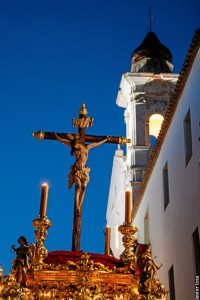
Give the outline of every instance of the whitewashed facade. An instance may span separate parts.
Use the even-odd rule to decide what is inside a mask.
[[[163,128],[158,145],[157,153],[153,158],[151,162],[144,186],[141,190],[135,206],[134,217],[134,223],[139,229],[138,241],[144,243],[145,239],[145,235],[149,235],[149,240],[152,246],[152,252],[163,265],[159,272],[159,277],[166,287],[170,290],[169,281],[169,270],[173,267],[175,294],[173,299],[190,300],[195,299],[196,279],[197,272],[199,272],[199,262],[195,261],[195,253],[193,235],[200,231],[200,144],[199,140],[200,134],[200,107],[199,103],[200,97],[200,50],[196,53],[199,48],[200,42],[200,36],[198,33],[196,44],[192,50],[195,54],[187,56],[187,67],[183,69],[175,93],[168,111],[170,123],[169,128],[164,122]],[[191,137],[189,133],[189,139],[191,138],[192,151],[189,160],[187,157],[185,122],[188,120],[188,112],[190,116],[191,128]],[[169,203],[165,206],[163,174],[167,163],[168,181]],[[198,245],[196,251],[200,251]],[[196,259],[199,260],[200,253]]]
[[[200,42],[200,31],[197,31],[194,37],[186,58],[184,65],[165,116],[161,131],[139,188],[138,195],[134,202],[133,213],[133,222],[139,229],[137,238],[139,243],[150,243],[152,247],[152,254],[158,264],[162,263],[162,268],[157,272],[161,281],[171,292],[169,299],[186,300],[199,299],[199,290],[197,295],[195,293],[200,286],[194,285],[199,282],[200,270],[200,248],[199,243],[200,221],[200,107],[200,52],[199,48]],[[114,214],[118,211],[118,220],[122,221],[119,214],[123,215],[124,211],[123,204],[115,198],[111,207],[110,205],[114,186],[122,185],[120,182],[121,178],[115,173],[113,168],[107,214],[107,221],[112,226],[112,222],[115,218]],[[122,156],[119,164],[119,158],[115,156],[113,166],[124,166],[123,175],[123,185],[126,181],[126,158]],[[115,254],[115,244],[112,242],[113,252]],[[129,157],[129,148],[127,148],[127,157]]]

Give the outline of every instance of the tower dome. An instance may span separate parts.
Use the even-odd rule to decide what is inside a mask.
[[[152,32],[148,32],[145,37],[141,44],[135,49],[131,56],[131,65],[132,63],[131,71],[136,72],[143,72],[164,73],[171,73],[173,69],[172,60],[172,56],[171,52],[166,46],[161,43],[156,34]]]

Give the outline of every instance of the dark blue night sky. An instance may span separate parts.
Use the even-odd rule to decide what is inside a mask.
[[[45,244],[49,251],[54,250],[71,249],[71,244],[73,209],[73,188],[69,191],[67,187],[67,178],[70,167],[74,161],[69,148],[56,141],[39,141],[31,137],[31,132],[39,130],[65,132],[76,132],[72,127],[72,118],[77,117],[80,104],[85,101],[89,112],[88,116],[94,117],[94,126],[88,129],[88,133],[100,135],[125,135],[124,110],[115,105],[121,74],[130,70],[130,57],[132,52],[142,41],[149,29],[149,20],[148,11],[151,4],[153,17],[152,29],[163,43],[172,51],[175,71],[179,73],[194,32],[199,26],[200,2],[195,0],[189,1],[163,1],[103,0],[95,1],[49,0],[31,1],[17,0],[0,1],[0,120],[1,136],[0,201],[1,205],[0,226],[1,233],[0,250],[0,260],[7,274],[11,267],[11,261],[15,256],[10,249],[13,244],[17,244],[17,240],[20,235],[25,235],[29,242],[35,242],[34,229],[30,223],[38,216],[40,197],[40,184],[46,180],[50,185],[47,215],[54,225],[49,230]],[[105,218],[111,173],[113,156],[117,145],[104,145],[91,150],[88,163],[91,168],[91,179],[87,189],[83,207],[83,219],[81,247],[83,251],[104,253],[104,239],[103,232],[106,222]]]

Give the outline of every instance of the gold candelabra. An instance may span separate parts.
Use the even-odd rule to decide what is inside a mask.
[[[127,264],[131,265],[135,263],[136,258],[133,249],[135,243],[136,237],[135,239],[134,235],[138,230],[138,228],[132,224],[132,193],[130,190],[126,190],[125,195],[125,221],[123,225],[119,226],[118,231],[123,235],[122,240],[125,249],[121,255],[120,254],[120,259],[126,264]]]
[[[34,232],[36,239],[36,246],[32,243],[29,248],[30,252],[30,256],[32,263],[34,267],[39,268],[43,265],[43,260],[47,257],[48,253],[48,252],[44,245],[44,242],[48,233],[47,231],[48,229],[51,225],[51,221],[47,218],[46,213],[47,208],[48,192],[48,186],[45,182],[42,186],[41,193],[40,210],[38,218],[32,221],[32,225],[37,230]]]
[[[120,256],[120,259],[126,264],[134,264],[136,259],[133,249],[135,243],[136,237],[135,239],[134,235],[138,230],[138,228],[137,227],[132,225],[133,224],[126,224],[126,223],[118,227],[118,229],[121,233],[123,235],[122,239],[125,250],[123,252]]]
[[[37,230],[34,232],[36,239],[36,247],[34,244],[30,245],[30,250],[32,250],[32,260],[34,267],[39,268],[43,265],[43,260],[47,257],[48,253],[48,251],[44,245],[44,242],[48,233],[48,229],[51,225],[52,224],[50,220],[45,216],[46,217],[40,217],[39,215],[38,219],[33,220],[32,223],[33,227]]]

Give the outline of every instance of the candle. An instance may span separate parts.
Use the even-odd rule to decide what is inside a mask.
[[[110,243],[111,231],[111,227],[107,225],[106,224],[105,233],[105,253],[106,255],[110,255]]]
[[[126,224],[130,224],[132,221],[132,194],[130,190],[127,190],[125,193],[125,222]]]
[[[49,188],[47,183],[43,183],[45,184],[42,184],[41,193],[40,209],[40,213],[39,214],[41,218],[46,216],[47,205],[48,195],[48,188]]]
[[[1,285],[3,281],[3,269],[1,263],[0,266],[0,292],[1,290]]]

